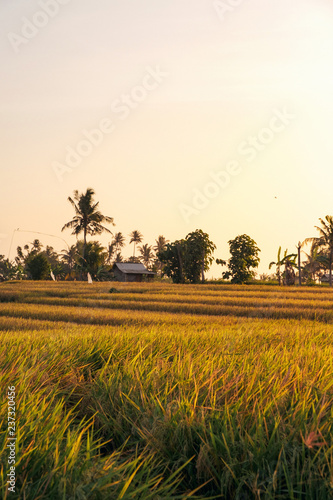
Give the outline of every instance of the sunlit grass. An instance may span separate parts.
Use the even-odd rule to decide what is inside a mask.
[[[168,285],[116,285],[120,293],[110,294],[108,284],[89,285],[76,283],[44,283],[1,284],[0,297],[13,295],[15,302],[4,300],[0,305],[1,353],[1,388],[16,384],[18,401],[17,498],[37,499],[119,499],[199,498],[252,499],[329,499],[333,493],[333,357],[333,332],[327,302],[333,296],[328,289],[298,291],[264,287],[265,294],[251,287],[230,287],[230,297],[224,287],[175,287]],[[288,295],[295,302],[302,302],[305,294],[307,304],[325,303],[323,322],[301,319],[302,303],[266,307],[272,317],[264,319],[259,315],[265,301],[280,301],[284,304]],[[4,484],[6,473],[6,408],[4,404],[1,408],[2,427],[0,436],[2,497],[8,498]],[[231,306],[227,299],[234,300],[239,292],[239,305]],[[321,311],[314,305],[307,308],[314,315]],[[257,317],[249,318],[245,311],[257,311]],[[280,319],[275,319],[272,310],[282,312]],[[252,303],[256,292],[263,302]],[[295,319],[289,314],[295,310]]]

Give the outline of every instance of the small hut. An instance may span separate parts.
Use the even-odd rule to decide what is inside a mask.
[[[156,273],[153,272],[146,269],[144,265],[140,263],[134,263],[128,262],[130,263],[115,263],[113,267],[113,272],[115,277],[117,281],[124,282],[142,282],[143,277],[147,277],[150,281],[154,277]]]

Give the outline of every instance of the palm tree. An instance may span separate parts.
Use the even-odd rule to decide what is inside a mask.
[[[113,234],[110,230],[102,225],[102,223],[108,223],[114,225],[113,218],[108,216],[104,216],[98,209],[99,202],[94,203],[93,197],[96,194],[92,188],[87,188],[86,193],[80,193],[75,189],[73,200],[70,196],[68,199],[75,211],[75,215],[72,220],[67,223],[63,226],[62,231],[66,229],[73,229],[72,234],[78,237],[79,234],[83,232],[83,259],[85,255],[87,241],[87,234],[94,235],[100,234],[104,231]]]
[[[116,233],[115,233],[113,241],[114,245],[115,243],[115,248],[116,252],[120,252],[118,251],[125,246],[125,239],[124,235],[120,232]]]
[[[45,251],[44,249],[43,253],[47,258],[48,261],[51,266],[52,270],[56,268],[59,264],[59,257],[57,253],[52,246],[47,245]]]
[[[31,254],[39,254],[43,246],[38,239],[35,239],[31,244],[31,249],[28,244],[25,244],[23,248],[20,246],[17,247],[17,255],[15,258],[16,263],[19,265],[24,265]],[[25,254],[23,251],[24,248]]]
[[[298,272],[299,286],[301,286],[302,282],[302,278],[301,269],[302,271],[301,264],[301,252],[302,244],[299,240],[297,247],[298,255]]]
[[[24,254],[21,246],[18,246],[17,249],[17,255],[15,258],[16,263],[19,265],[24,265],[27,258],[28,258],[29,254],[29,245],[25,245],[24,248],[24,249],[26,252],[26,254]]]
[[[141,243],[143,239],[143,235],[138,230],[134,230],[129,234],[130,238],[130,244],[133,243],[134,243],[134,247],[133,258],[135,257],[135,249],[136,243]]]
[[[284,284],[289,285],[294,285],[295,283],[295,274],[294,270],[297,266],[296,261],[297,255],[295,254],[289,254],[291,255],[287,255],[282,259],[282,263],[285,267],[284,276]]]
[[[279,285],[281,285],[281,273],[280,271],[282,263],[281,258],[281,245],[278,250],[277,259],[277,260],[275,263],[274,261],[269,264],[269,270],[274,264],[276,267],[276,274],[278,278]]]
[[[106,265],[107,257],[108,257],[106,249],[97,241],[89,241],[86,245],[86,251],[85,258],[81,265],[84,269],[90,273],[92,277],[96,279],[98,273],[104,274],[108,272]],[[84,243],[83,241],[79,241],[77,245],[79,250]]]
[[[141,254],[140,260],[143,262],[147,269],[148,269],[154,257],[152,249],[152,247],[147,244],[145,244],[138,248]]]
[[[329,265],[329,259],[322,250],[319,249],[316,242],[312,241],[309,253],[304,252],[307,258],[307,260],[304,264],[303,268],[305,273],[310,276],[311,279],[315,281],[321,270],[327,268]]]
[[[62,252],[61,257],[64,263],[68,266],[70,274],[73,269],[74,265],[76,261],[77,253],[77,246],[75,245],[71,245],[71,247],[67,249],[63,249]]]
[[[320,237],[308,238],[304,241],[307,243],[310,242],[314,242],[316,247],[323,247],[328,251],[329,265],[329,283],[332,287],[332,274],[333,252],[333,216],[326,215],[324,220],[320,218],[321,227],[315,226],[315,228],[319,231]]]
[[[167,243],[169,243],[169,239],[168,241],[164,236],[160,235],[159,235],[157,239],[155,240],[156,244],[153,249],[157,253],[163,251]]]
[[[31,251],[33,251],[37,253],[39,253],[40,252],[43,245],[41,243],[39,239],[36,239],[31,243],[32,245]]]
[[[116,263],[120,263],[123,262],[123,258],[120,252],[119,251],[116,255],[115,260]]]
[[[110,266],[113,259],[113,261],[121,262],[119,260],[120,253],[119,249],[125,246],[125,238],[121,232],[117,232],[119,233],[115,233],[114,237],[111,243],[108,244],[108,249],[107,262]],[[116,260],[118,257],[118,261]]]
[[[111,265],[112,257],[113,257],[116,250],[115,244],[116,243],[112,242],[108,244],[107,253],[107,260],[106,260],[108,265]]]
[[[156,256],[156,263],[157,263],[160,274],[162,277],[162,267],[163,265],[161,261],[159,260],[158,255],[158,254],[164,250],[166,246],[169,241],[164,236],[160,235],[159,235],[157,239],[155,241],[156,245],[153,248],[155,252]]]
[[[276,265],[276,272],[278,279],[279,285],[281,285],[281,266],[285,265],[285,275],[287,275],[287,270],[291,270],[292,267],[295,267],[295,258],[298,256],[295,254],[291,254],[287,255],[288,251],[287,249],[285,250],[283,258],[281,260],[281,247],[280,245],[277,256],[277,260],[276,262],[272,262],[268,265],[270,270],[273,265]]]

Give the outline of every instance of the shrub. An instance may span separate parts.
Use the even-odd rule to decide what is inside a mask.
[[[48,278],[50,275],[50,269],[51,271],[50,265],[45,255],[41,253],[29,256],[26,263],[26,270],[29,276],[33,280],[40,280]]]

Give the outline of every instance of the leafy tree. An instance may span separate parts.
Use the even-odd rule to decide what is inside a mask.
[[[209,235],[201,230],[197,230],[188,234],[184,240],[178,240],[170,244],[166,244],[165,248],[156,255],[163,265],[164,263],[163,272],[176,283],[183,283],[187,280],[193,283],[197,283],[201,280],[204,281],[204,271],[208,270],[213,260],[212,254],[216,247],[209,239]]]
[[[8,260],[10,259],[6,259],[4,255],[0,255],[0,282],[3,281],[14,279],[21,279],[25,278],[24,269],[22,265],[15,262],[12,262]]]
[[[23,277],[27,276],[33,279],[42,279],[48,277],[49,271],[41,278],[37,277],[39,276],[38,266],[43,267],[42,261],[39,256],[35,262],[34,257],[42,255],[44,256],[49,264],[49,270],[52,270],[56,276],[64,277],[66,273],[65,263],[60,258],[60,257],[53,247],[47,245],[45,249],[42,251],[43,246],[39,240],[35,239],[31,244],[31,246],[25,245],[23,250],[20,246],[17,249],[17,256],[14,258],[17,265],[15,274],[18,279],[22,279]]]
[[[319,232],[319,237],[309,238],[305,239],[305,243],[314,242],[316,247],[323,248],[327,250],[328,256],[329,278],[329,283],[332,287],[332,274],[333,252],[333,216],[326,215],[324,220],[320,218],[321,227],[315,226],[315,227]]]
[[[188,234],[185,240],[185,274],[188,280],[192,283],[197,283],[201,280],[204,283],[204,271],[208,270],[213,261],[212,255],[216,247],[213,242],[209,240],[209,235],[201,230],[197,230]]]
[[[101,224],[106,223],[114,225],[113,218],[108,216],[104,216],[98,209],[99,202],[95,203],[93,199],[95,194],[94,190],[92,188],[88,188],[85,193],[79,193],[77,189],[74,192],[74,198],[68,197],[68,200],[74,208],[75,214],[72,220],[67,223],[63,226],[62,231],[66,229],[72,229],[72,234],[78,237],[79,234],[83,233],[83,242],[82,255],[84,259],[87,242],[87,234],[93,236],[101,234],[105,231],[112,234],[112,232]]]
[[[35,240],[33,244],[32,242],[32,247],[30,248],[28,244],[24,245],[23,250],[21,246],[17,246],[17,255],[15,258],[16,263],[21,265],[24,267],[26,263],[26,262],[30,255],[35,255],[41,251],[39,250],[43,247],[42,246],[39,242],[39,240]],[[38,245],[35,245],[36,242],[38,242]]]
[[[259,254],[260,250],[255,241],[245,234],[228,241],[231,255],[231,257],[228,262],[228,268],[229,270],[223,273],[223,278],[227,279],[231,278],[232,283],[242,284],[247,282],[254,277],[255,273],[250,269],[258,267],[260,261]],[[227,263],[219,258],[215,261],[219,264],[225,265]]]
[[[99,242],[91,241],[86,244],[85,257],[83,261],[82,257],[76,267],[79,271],[83,269],[91,274],[92,278],[97,279],[101,281],[105,280],[106,278],[111,279],[111,271],[110,266],[107,265],[107,251]],[[79,241],[77,245],[80,256],[81,254],[81,249],[85,243],[83,241]]]
[[[164,274],[171,278],[174,283],[185,283],[184,267],[184,263],[186,243],[185,240],[176,240],[175,242],[166,244],[164,249],[157,254],[158,258],[163,265],[163,274]]]
[[[134,243],[134,247],[133,256],[135,259],[135,251],[136,243],[141,243],[143,239],[143,235],[137,230],[133,230],[130,234],[130,240],[129,244]]]
[[[66,266],[61,257],[54,249],[52,246],[47,245],[44,251],[40,253],[46,256],[47,259],[50,265],[50,267],[54,275],[59,278],[63,278],[66,276],[67,272]]]
[[[41,253],[35,254],[36,253],[31,253],[26,262],[26,270],[30,279],[35,280],[40,280],[49,278],[51,269],[50,265],[45,254]]]

